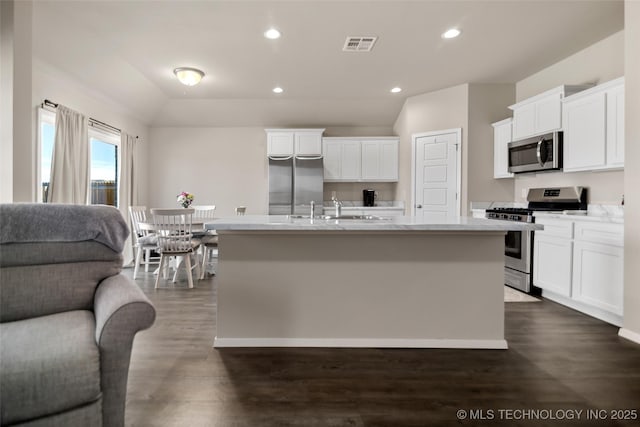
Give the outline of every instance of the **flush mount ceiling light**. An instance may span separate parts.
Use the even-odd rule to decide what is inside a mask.
[[[182,84],[189,86],[193,86],[199,83],[204,76],[204,72],[200,70],[194,68],[186,67],[182,67],[174,69],[174,73]]]
[[[269,39],[277,39],[281,37],[281,32],[274,28],[271,28],[264,33],[264,37],[268,38]]]
[[[398,93],[402,91],[403,90],[399,87],[395,87],[390,90],[391,93]]]
[[[283,89],[280,87],[276,87],[272,89],[273,92],[277,94],[283,93]]]
[[[459,29],[455,28],[451,28],[442,34],[441,37],[445,39],[451,39],[457,37],[461,34],[461,31]]]

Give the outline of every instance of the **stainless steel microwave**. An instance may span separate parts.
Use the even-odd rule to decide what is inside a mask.
[[[536,172],[562,169],[562,132],[555,132],[508,143],[509,172],[515,173]]]

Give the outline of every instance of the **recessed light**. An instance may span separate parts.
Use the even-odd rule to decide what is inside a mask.
[[[445,39],[451,39],[457,37],[461,34],[461,31],[459,29],[455,28],[452,28],[443,33],[441,37]]]
[[[280,94],[278,93],[283,93],[283,88],[279,87],[274,87],[272,91],[275,93]]]
[[[266,38],[271,39],[277,39],[281,37],[281,32],[274,28],[271,28],[265,32],[264,35]]]
[[[398,93],[402,91],[403,90],[399,87],[395,87],[390,90],[391,93]]]

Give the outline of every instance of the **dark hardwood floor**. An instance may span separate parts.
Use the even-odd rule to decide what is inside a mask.
[[[548,301],[536,303],[506,303],[506,335],[510,348],[506,350],[370,349],[212,349],[215,326],[215,278],[197,282],[195,289],[186,289],[186,282],[158,290],[153,290],[153,275],[143,273],[143,278],[136,281],[157,307],[157,320],[150,330],[139,333],[135,339],[129,377],[126,414],[126,426],[441,426],[455,425],[556,426],[623,426],[640,424],[640,347],[617,336],[618,328]],[[634,416],[635,420],[620,421],[611,419],[616,415]],[[613,410],[628,410],[636,412],[610,412]],[[463,420],[456,414],[465,411]],[[132,269],[124,271],[131,277]]]

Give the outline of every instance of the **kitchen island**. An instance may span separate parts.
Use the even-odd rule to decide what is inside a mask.
[[[503,288],[504,278],[504,237],[507,230],[534,230],[542,227],[532,224],[462,217],[446,221],[432,222],[410,217],[391,217],[384,219],[315,219],[280,216],[244,216],[217,220],[205,225],[219,234],[219,256],[217,274],[217,326],[214,347],[384,347],[505,349]]]

